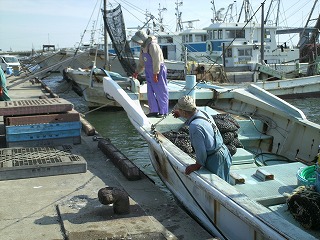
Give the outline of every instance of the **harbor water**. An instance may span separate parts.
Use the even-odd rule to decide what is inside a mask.
[[[110,139],[114,146],[118,149],[130,160],[165,192],[169,194],[169,191],[158,177],[150,162],[147,144],[133,126],[129,120],[125,111],[120,108],[93,110],[88,109],[84,98],[77,95],[72,89],[71,84],[64,80],[59,74],[58,76],[51,76],[43,80],[43,81],[50,89],[61,97],[69,101],[74,104],[74,108],[83,115],[83,117],[93,125],[98,133],[104,138]]]
[[[102,137],[110,139],[115,146],[137,166],[165,192],[169,194],[169,192],[157,176],[150,162],[148,152],[148,146],[144,140],[132,125],[127,116],[125,111],[121,109],[105,109],[92,111],[87,108],[85,100],[72,91],[70,83],[68,83],[60,77],[47,78],[44,82],[56,93],[62,98],[66,99],[75,104],[75,109],[84,115],[84,118],[91,123]],[[307,98],[305,99],[288,99],[286,101],[302,110],[308,119],[316,123],[320,123],[320,107],[318,98]]]

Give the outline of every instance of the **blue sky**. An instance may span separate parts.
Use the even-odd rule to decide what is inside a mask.
[[[89,42],[90,38],[90,33],[93,27],[95,21],[96,28],[102,24],[102,19],[100,11],[102,0],[0,0],[0,47],[3,51],[12,50],[14,51],[21,50],[41,49],[43,44],[54,44],[57,48],[74,47],[79,43],[83,34],[83,42]],[[159,2],[161,9],[166,8],[167,10],[162,12],[167,29],[175,31],[176,21],[175,11],[177,0],[107,0],[115,7],[119,2],[122,6],[126,27],[133,27],[142,26],[145,18],[146,9],[158,19]],[[209,26],[212,17],[211,0],[181,0],[178,2],[183,2],[179,9],[182,14],[182,21],[193,20],[199,20],[193,23],[196,28],[203,28]],[[313,4],[314,0],[283,0],[280,8],[281,12],[280,18],[283,26],[304,26],[306,19]],[[225,1],[215,0],[216,9],[226,8],[235,1],[229,0]],[[252,0],[251,2],[254,12],[261,4],[262,0]],[[239,13],[241,8],[242,0],[237,0],[237,9],[233,8],[233,14]],[[267,12],[271,0],[267,0],[265,8]],[[319,15],[319,7],[314,11]],[[99,38],[97,33],[95,36],[97,42]],[[283,20],[286,15],[287,21]]]

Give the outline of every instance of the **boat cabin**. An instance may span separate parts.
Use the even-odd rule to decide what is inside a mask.
[[[182,39],[176,32],[172,33],[163,32],[159,32],[156,36],[158,40],[158,44],[159,44],[161,48],[163,53],[164,59],[170,60],[181,61],[183,58],[183,54],[181,45]]]
[[[163,52],[165,59],[169,60],[184,61],[187,57],[187,60],[197,61],[201,62],[206,55],[206,44],[207,34],[206,30],[198,29],[189,29],[179,32],[170,33],[160,32],[157,34],[158,42]]]
[[[187,54],[188,60],[192,60],[201,61],[201,58],[206,56],[206,46],[207,34],[206,30],[196,29],[188,29],[183,31],[178,35],[182,36],[182,42],[183,48],[187,50]]]
[[[219,63],[227,67],[255,66],[256,63],[261,63],[261,41],[264,41],[264,57],[263,61],[268,64],[278,64],[298,59],[299,57],[299,50],[286,48],[277,45],[276,38],[276,27],[266,25],[264,28],[264,39],[261,39],[261,25],[257,23],[227,23],[214,23],[205,29],[207,33],[206,51],[209,56],[213,58]]]

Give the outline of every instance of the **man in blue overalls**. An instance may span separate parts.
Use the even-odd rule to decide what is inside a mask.
[[[131,40],[141,45],[141,47],[139,59],[139,63],[133,77],[137,78],[138,74],[144,69],[147,83],[147,91],[148,101],[150,112],[147,116],[150,117],[162,117],[167,115],[168,113],[169,96],[167,84],[167,69],[164,63],[164,59],[162,51],[160,47],[157,42],[156,38],[152,36],[149,36],[144,32],[140,30],[134,34]]]
[[[185,171],[186,175],[198,170],[202,167],[204,167],[229,183],[229,176],[232,159],[231,155],[227,147],[223,142],[223,139],[220,132],[211,116],[197,109],[194,100],[191,96],[183,96],[178,101],[174,108],[173,113],[174,117],[182,117],[187,119],[186,123],[189,127],[189,136],[196,155],[196,163],[187,166]]]

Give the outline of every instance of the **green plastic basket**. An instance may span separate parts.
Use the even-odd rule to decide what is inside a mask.
[[[316,165],[311,165],[313,166],[303,167],[299,168],[296,175],[297,177],[297,181],[299,186],[304,185],[304,186],[308,186],[315,185],[316,181],[316,173],[317,173],[316,169]]]

